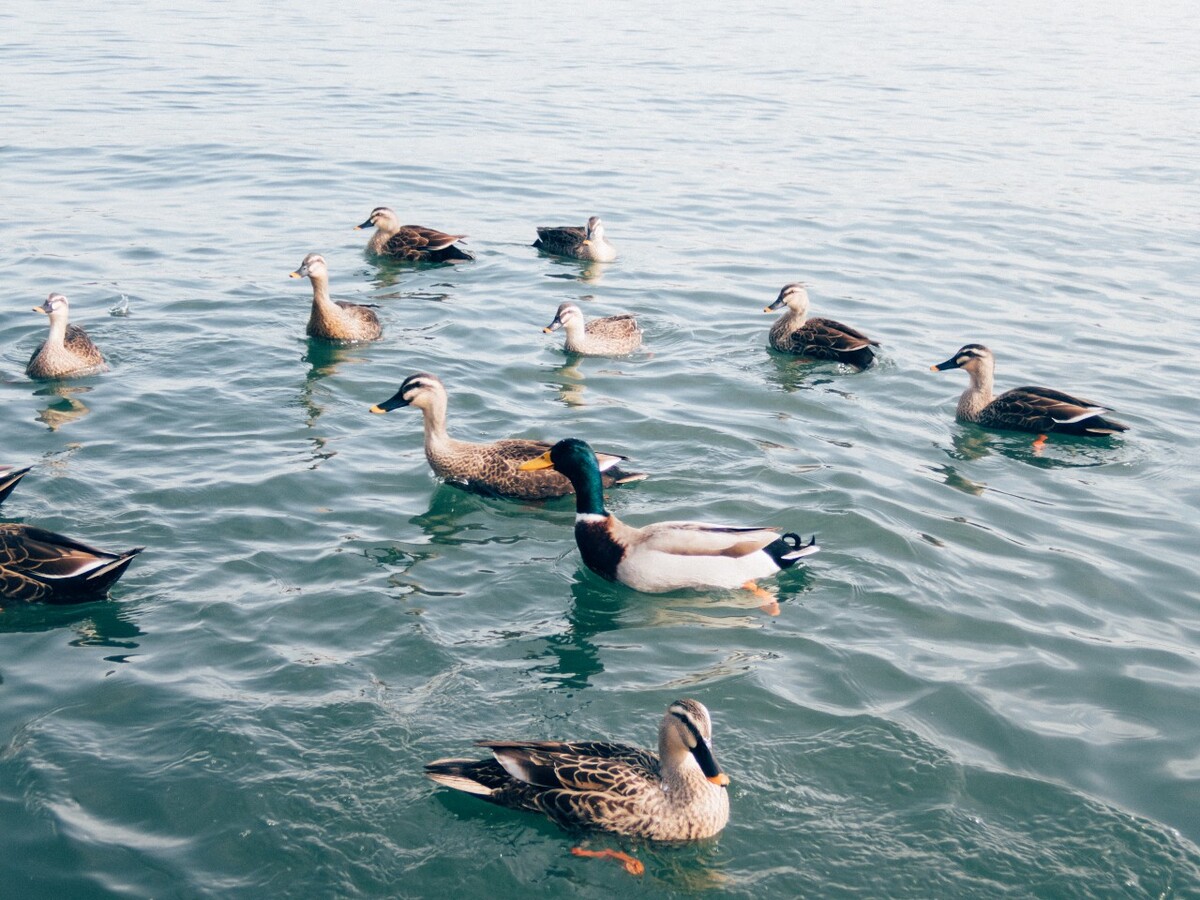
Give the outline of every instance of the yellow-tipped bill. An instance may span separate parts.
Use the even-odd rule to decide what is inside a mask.
[[[370,408],[369,412],[376,414],[385,414],[389,411],[385,409],[378,405],[375,405]]]
[[[722,772],[707,778],[712,783],[722,787],[727,786],[730,782],[728,775]]]
[[[769,306],[765,307],[761,310],[765,313],[768,313],[773,312],[772,308]]]
[[[522,463],[518,468],[521,470],[539,470],[553,467],[549,450],[547,452],[535,458]]]
[[[290,279],[291,278],[302,278],[301,274],[297,271],[294,271],[289,274]]]

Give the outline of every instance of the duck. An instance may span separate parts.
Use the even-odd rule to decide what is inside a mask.
[[[878,342],[869,338],[858,330],[831,319],[819,318],[808,318],[809,300],[806,286],[801,282],[784,285],[775,301],[764,308],[764,312],[773,312],[787,306],[787,311],[774,323],[769,334],[769,345],[779,351],[820,360],[832,360],[850,365],[860,370],[866,369],[873,363]]]
[[[795,565],[798,560],[818,552],[815,537],[807,544],[795,533],[780,534],[774,527],[733,527],[685,521],[662,521],[639,528],[622,522],[604,508],[603,486],[595,453],[585,441],[569,437],[556,443],[548,452],[521,465],[523,469],[553,468],[571,481],[576,493],[575,539],[585,565],[602,577],[645,593],[659,593],[681,589],[743,588],[759,595],[766,594],[754,582]]]
[[[598,741],[476,741],[476,746],[487,748],[492,754],[489,759],[447,758],[425,764],[425,774],[437,784],[474,795],[500,806],[543,814],[564,828],[601,830],[625,836],[664,841],[700,840],[720,833],[729,819],[728,776],[719,766],[712,752],[712,723],[708,709],[696,699],[680,699],[670,704],[659,725],[658,753],[628,745]]]
[[[461,234],[449,234],[427,227],[411,225],[401,225],[395,212],[387,207],[375,207],[367,220],[355,228],[362,229],[374,226],[376,230],[368,242],[368,251],[376,255],[388,257],[407,262],[457,263],[474,260],[474,255],[455,244],[468,236]]]
[[[43,305],[32,307],[33,311],[47,315],[49,320],[49,336],[32,354],[26,368],[26,373],[30,378],[42,380],[84,376],[106,371],[108,367],[102,354],[83,329],[76,325],[68,324],[69,306],[67,298],[62,293],[50,293]]]
[[[309,337],[336,342],[364,342],[378,340],[382,335],[382,327],[372,305],[353,304],[345,301],[331,301],[329,294],[329,282],[327,264],[323,257],[316,253],[309,253],[289,278],[309,277],[313,291],[312,308],[306,331]]]
[[[81,603],[102,598],[113,584],[121,577],[135,556],[145,549],[140,547],[120,553],[109,553],[48,530],[21,524],[0,524],[0,597],[11,600],[57,604]]]
[[[370,408],[372,413],[383,414],[395,409],[410,406],[421,409],[424,421],[424,447],[427,460],[436,475],[449,482],[483,494],[526,500],[544,500],[564,496],[573,492],[572,482],[558,472],[521,470],[520,465],[545,453],[551,446],[548,442],[526,439],[507,439],[489,443],[474,443],[453,439],[446,431],[448,393],[442,381],[434,374],[420,372],[409,375],[391,398]],[[640,481],[647,477],[646,473],[626,472],[618,465],[627,457],[611,454],[601,454],[597,463],[602,484],[612,486]]]
[[[965,370],[970,375],[970,383],[959,398],[956,413],[958,419],[988,428],[1039,433],[1035,446],[1042,447],[1046,434],[1053,433],[1087,436],[1105,436],[1127,431],[1128,425],[1103,417],[1111,411],[1102,405],[1049,388],[1033,386],[1022,386],[1007,391],[997,397],[993,395],[994,356],[991,350],[982,344],[965,344],[948,360],[931,366],[931,371],[944,371],[957,368]]]
[[[32,466],[19,469],[15,469],[10,466],[0,466],[0,503],[4,502],[24,476],[32,470]]]
[[[544,333],[551,333],[560,328],[565,330],[565,348],[568,352],[585,356],[620,356],[630,354],[641,346],[643,334],[633,315],[625,314],[595,319],[586,322],[580,307],[569,301],[561,303],[552,322],[543,329]]]
[[[616,259],[616,248],[605,238],[603,222],[599,216],[591,216],[584,228],[573,226],[537,227],[538,238],[532,246],[552,255],[598,262],[610,262]]]

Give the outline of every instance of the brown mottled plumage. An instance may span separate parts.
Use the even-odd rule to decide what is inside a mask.
[[[711,720],[707,709],[698,701],[687,699],[672,702],[659,727],[659,754],[631,746],[605,742],[479,741],[475,744],[492,750],[492,760],[442,759],[425,765],[426,774],[437,783],[472,794],[504,807],[543,813],[561,826],[572,829],[598,829],[653,840],[698,840],[721,832],[729,818],[728,777],[719,769],[711,750]]]
[[[45,314],[49,317],[49,336],[33,353],[27,365],[26,374],[34,379],[51,379],[83,376],[105,371],[108,367],[102,354],[81,327],[68,324],[69,305],[66,297],[58,293],[51,293],[43,305],[32,309]]]
[[[25,475],[29,473],[32,467],[27,467],[20,469],[14,469],[9,466],[0,466],[0,504],[5,500]]]
[[[608,242],[604,235],[604,226],[599,216],[591,216],[585,228],[573,226],[537,227],[538,237],[532,246],[552,255],[601,262],[608,262],[616,259],[616,251],[612,244]]]
[[[978,343],[963,346],[952,358],[930,368],[935,372],[959,367],[969,373],[972,382],[960,397],[956,412],[959,419],[976,423],[984,427],[1042,433],[1063,433],[1077,435],[1110,435],[1128,430],[1125,424],[1104,418],[1102,414],[1110,411],[1101,405],[1052,389],[1033,386],[1017,387],[993,398],[994,356],[988,348]]]
[[[822,318],[808,318],[809,299],[805,285],[798,283],[785,285],[776,300],[763,310],[769,313],[786,306],[789,310],[775,322],[770,331],[769,338],[770,345],[777,350],[816,359],[839,361],[865,370],[874,360],[874,347],[880,344],[855,329],[834,320]]]
[[[313,299],[311,312],[306,331],[310,337],[337,342],[358,342],[378,340],[382,335],[382,328],[377,315],[371,306],[331,300],[329,294],[328,270],[324,259],[319,254],[309,253],[298,268],[289,275],[293,278],[309,277],[313,290]]]
[[[408,376],[394,396],[372,408],[371,412],[382,413],[405,406],[413,406],[422,410],[424,421],[424,450],[430,465],[436,475],[448,481],[482,493],[528,500],[540,500],[563,496],[573,492],[570,480],[551,470],[533,472],[521,471],[520,465],[545,453],[551,445],[547,442],[524,439],[508,439],[485,444],[461,441],[450,437],[446,430],[448,397],[444,384],[435,376],[425,372]],[[616,465],[625,457],[608,454],[600,454],[604,483],[608,486],[642,480],[646,474],[625,472]]]
[[[374,226],[376,230],[368,243],[368,250],[374,254],[408,262],[436,262],[455,263],[474,260],[473,254],[455,245],[467,237],[461,234],[449,234],[430,228],[412,225],[401,225],[394,211],[386,207],[377,207],[372,211],[368,220],[358,225],[356,230]]]
[[[547,334],[563,327],[565,334],[565,347],[568,352],[589,356],[618,356],[630,354],[641,345],[643,334],[633,315],[625,314],[586,321],[579,306],[569,301],[560,304],[553,321],[542,330]]]
[[[0,524],[0,597],[11,600],[60,604],[85,602],[103,597],[109,587],[119,579],[133,558],[145,548],[137,548],[118,554],[102,551],[47,530],[19,524]]]

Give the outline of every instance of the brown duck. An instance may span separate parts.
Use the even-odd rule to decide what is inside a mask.
[[[775,301],[765,308],[763,312],[772,312],[784,307],[788,309],[772,326],[769,336],[770,345],[777,350],[815,359],[837,361],[863,370],[872,364],[875,354],[873,348],[879,344],[854,328],[833,320],[822,318],[808,318],[809,300],[806,288],[801,282],[784,285]]]
[[[309,253],[296,270],[289,274],[291,278],[309,277],[313,291],[312,308],[306,331],[308,336],[324,340],[342,342],[361,342],[378,340],[382,335],[382,327],[373,306],[354,304],[343,301],[331,301],[329,294],[329,282],[327,266],[323,257],[315,253]]]
[[[43,305],[33,307],[33,311],[43,313],[49,317],[49,336],[33,353],[27,365],[26,374],[31,378],[42,380],[84,376],[106,371],[108,367],[102,354],[80,326],[68,324],[69,306],[66,296],[58,293],[51,293]]]
[[[634,837],[666,841],[695,840],[713,836],[723,830],[729,819],[728,777],[719,767],[711,751],[712,727],[708,710],[698,700],[681,699],[671,704],[659,725],[658,754],[634,746],[598,741],[476,741],[476,745],[490,749],[493,758],[484,760],[454,758],[438,760],[425,765],[426,775],[438,784],[475,795],[494,804],[544,814],[565,829],[597,829]]]
[[[456,263],[473,260],[473,254],[457,246],[456,242],[462,241],[467,236],[449,234],[427,227],[411,225],[401,225],[395,211],[386,207],[376,207],[368,219],[355,228],[362,229],[374,226],[376,230],[368,242],[368,250],[374,254],[408,262]]]

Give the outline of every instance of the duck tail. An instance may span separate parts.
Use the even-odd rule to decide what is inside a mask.
[[[432,255],[436,262],[445,262],[454,263],[474,260],[475,256],[470,252],[454,244],[448,246],[437,251]]]
[[[819,552],[819,547],[816,542],[815,534],[806,545],[801,536],[795,533],[788,532],[764,548],[771,556],[781,569],[789,568],[802,558]]]
[[[25,475],[31,471],[32,467],[27,467],[16,470],[7,470],[0,466],[0,502],[3,502]]]
[[[1096,416],[1081,423],[1083,426],[1086,434],[1099,435],[1110,435],[1115,434],[1129,430],[1129,426],[1123,423],[1100,416]]]
[[[424,766],[425,774],[436,783],[459,791],[484,797],[489,797],[494,793],[495,787],[484,783],[479,776],[496,767],[494,763],[460,758],[447,758],[428,763]]]

